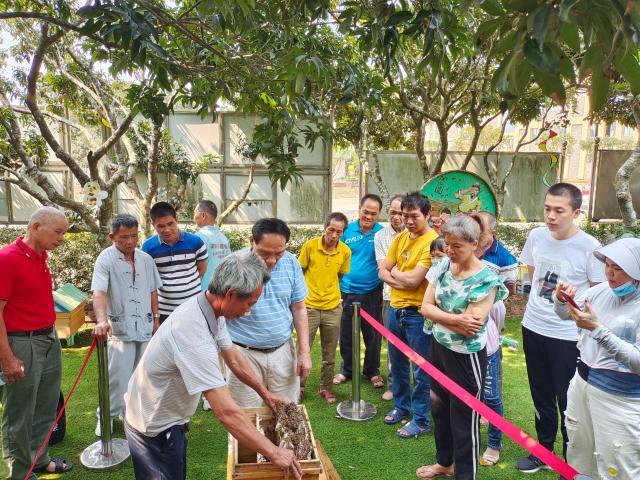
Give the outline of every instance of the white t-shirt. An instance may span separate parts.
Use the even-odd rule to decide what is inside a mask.
[[[375,233],[374,242],[376,260],[379,264],[380,261],[385,259],[393,241],[400,232],[396,232],[390,224],[383,229]],[[383,290],[383,300],[390,301],[391,299],[391,287],[386,283],[384,283]]]
[[[521,263],[535,268],[534,276],[531,280],[531,289],[522,324],[526,328],[541,335],[562,340],[577,341],[578,333],[575,323],[563,321],[555,314],[553,296],[558,283],[567,283],[577,288],[577,297],[581,297],[590,286],[590,282],[597,283],[605,281],[604,264],[593,257],[593,252],[601,244],[593,237],[580,230],[573,236],[564,240],[555,240],[547,227],[539,227],[530,232],[519,259]]]
[[[233,347],[226,325],[224,317],[216,317],[204,292],[191,298],[176,308],[151,339],[142,357],[129,382],[128,391],[125,395],[125,414],[127,423],[141,434],[152,437],[175,425],[184,425],[195,412],[202,392],[227,385],[224,376],[220,369],[218,358],[219,351]]]

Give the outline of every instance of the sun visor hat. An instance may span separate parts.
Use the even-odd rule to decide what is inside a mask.
[[[594,251],[594,256],[599,260],[603,262],[608,258],[624,270],[632,279],[640,281],[640,239],[636,238],[622,238],[610,244],[600,248]]]

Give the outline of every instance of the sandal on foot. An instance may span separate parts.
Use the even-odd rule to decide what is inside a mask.
[[[396,431],[396,435],[402,438],[417,438],[421,435],[429,433],[432,430],[428,427],[422,427],[420,426],[412,420],[400,428]]]
[[[327,402],[327,403],[332,404],[336,402],[336,397],[333,392],[327,389],[321,389],[319,392],[320,397]]]
[[[480,465],[485,466],[492,466],[496,465],[499,461],[500,457],[499,455],[492,455],[485,452],[480,458],[479,461]]]
[[[386,413],[384,419],[384,423],[388,425],[392,425],[401,422],[407,418],[407,414],[403,412],[396,408],[395,408]]]
[[[65,459],[59,458],[50,458],[50,462],[53,462],[55,466],[54,471],[50,471],[47,469],[48,465],[37,469],[37,473],[65,473],[73,469],[73,463]]]
[[[436,469],[440,465],[428,465],[419,467],[416,471],[416,476],[421,479],[431,479],[441,477],[449,477],[453,476],[453,471],[450,473],[437,473]]]
[[[379,375],[375,375],[370,378],[371,383],[374,388],[382,388],[384,385],[384,379]]]
[[[332,381],[334,385],[339,385],[345,383],[350,379],[345,376],[341,372],[333,377],[333,381]]]

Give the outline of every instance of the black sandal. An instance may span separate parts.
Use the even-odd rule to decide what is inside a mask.
[[[54,462],[55,468],[53,472],[47,470],[48,465],[37,469],[36,472],[39,473],[65,473],[70,471],[73,467],[73,463],[65,459],[59,458],[51,458],[50,462]]]

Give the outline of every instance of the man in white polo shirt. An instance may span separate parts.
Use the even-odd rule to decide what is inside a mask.
[[[177,480],[186,478],[186,455],[188,423],[191,416],[195,413],[200,395],[204,394],[222,425],[239,441],[268,458],[274,464],[292,473],[295,479],[301,479],[301,469],[293,451],[277,447],[258,431],[231,396],[219,364],[219,353],[236,377],[255,390],[269,407],[274,408],[282,399],[271,393],[260,383],[240,349],[234,347],[226,327],[226,317],[231,321],[251,309],[262,293],[263,286],[270,278],[266,264],[254,253],[248,252],[230,255],[221,262],[215,272],[208,290],[190,299],[175,309],[151,340],[131,379],[125,399],[126,410],[125,429],[137,479],[152,480],[170,479]]]

